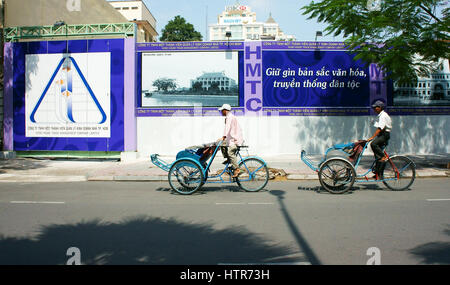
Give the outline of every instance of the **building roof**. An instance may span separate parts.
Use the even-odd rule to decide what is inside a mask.
[[[270,12],[269,17],[266,21],[266,23],[271,23],[272,24],[277,22],[272,18],[272,16]]]
[[[209,78],[222,77],[226,77],[225,73],[223,72],[203,72],[205,73],[197,78]]]

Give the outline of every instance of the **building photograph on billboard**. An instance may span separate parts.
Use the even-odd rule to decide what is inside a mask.
[[[238,51],[218,52],[199,52],[158,52],[142,53],[142,107],[192,107],[196,106],[211,107],[221,106],[226,103],[232,106],[239,106]]]
[[[26,87],[25,99],[26,131],[26,137],[74,137],[109,138],[111,133],[110,126],[110,53],[75,53],[71,54],[27,54],[25,63],[26,73],[25,77]]]
[[[427,77],[419,77],[416,83],[394,83],[394,89],[393,100],[394,106],[450,106],[450,74],[449,59],[442,59],[438,64],[436,70]]]

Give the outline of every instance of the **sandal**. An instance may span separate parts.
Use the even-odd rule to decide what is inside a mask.
[[[233,178],[237,178],[240,174],[240,169],[236,169],[234,172],[233,176],[231,177]]]

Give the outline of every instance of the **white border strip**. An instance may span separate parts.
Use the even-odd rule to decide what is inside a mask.
[[[215,205],[271,205],[275,204],[271,202],[251,202],[247,203],[239,202],[216,202]]]
[[[53,201],[10,201],[11,204],[65,204],[65,202]]]

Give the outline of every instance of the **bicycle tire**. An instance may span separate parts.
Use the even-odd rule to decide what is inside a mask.
[[[269,171],[267,166],[265,162],[260,159],[254,158],[245,158],[239,165],[240,170],[241,168],[241,173],[236,180],[237,183],[240,188],[248,192],[255,192],[259,191],[264,188],[267,184],[269,179]]]
[[[408,189],[413,183],[415,179],[415,165],[413,161],[405,156],[397,155],[393,156],[387,161],[381,176],[383,184],[388,188],[394,191],[402,191]],[[398,176],[397,174],[396,170],[398,170]]]
[[[198,190],[203,186],[204,182],[204,176],[200,165],[190,160],[182,159],[183,160],[176,161],[171,167],[169,171],[168,178],[171,189],[176,192],[183,195],[188,195],[192,194]]]
[[[356,172],[352,163],[345,159],[334,157],[336,158],[331,158],[321,164],[318,175],[320,183],[324,189],[333,194],[342,194],[350,190],[354,183],[356,178]]]

